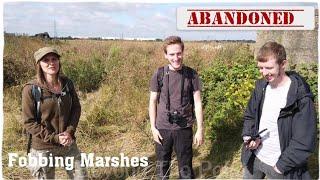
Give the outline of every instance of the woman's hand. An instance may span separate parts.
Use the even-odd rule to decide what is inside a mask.
[[[60,133],[59,136],[59,143],[64,146],[70,146],[74,141],[71,135],[67,132],[62,132],[64,133]]]

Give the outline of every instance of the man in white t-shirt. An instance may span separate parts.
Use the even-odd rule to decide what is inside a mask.
[[[257,81],[244,116],[244,125],[242,135],[244,142],[242,153],[242,162],[244,166],[244,179],[263,179],[266,175],[268,179],[281,179],[285,178],[294,179],[298,178],[307,179],[311,178],[307,169],[307,159],[314,150],[316,137],[316,115],[313,102],[313,96],[309,86],[301,76],[295,72],[286,72],[285,68],[287,64],[285,48],[282,45],[275,42],[268,42],[260,48],[257,57],[257,65],[261,74],[264,78]]]

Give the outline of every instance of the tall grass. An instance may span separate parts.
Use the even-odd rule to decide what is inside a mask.
[[[88,153],[92,152],[102,156],[117,156],[121,152],[129,156],[149,156],[151,165],[144,169],[129,168],[125,169],[117,168],[88,168],[91,179],[99,179],[152,178],[154,174],[154,162],[155,158],[153,142],[149,128],[148,106],[149,90],[149,82],[152,75],[158,67],[167,64],[162,49],[162,42],[122,41],[68,40],[70,41],[60,41],[55,44],[62,56],[61,61],[64,73],[74,81],[79,95],[82,107],[82,113],[76,135],[78,145],[82,152]],[[4,98],[4,125],[3,156],[4,178],[30,178],[29,172],[24,168],[8,168],[7,152],[14,152],[25,153],[25,147],[26,143],[20,123],[21,119],[21,91],[23,83],[34,77],[33,52],[43,46],[53,45],[51,41],[43,41],[26,37],[5,37],[4,66],[5,70],[4,77],[11,80],[5,81]],[[207,178],[217,177],[222,178],[241,178],[241,166],[239,162],[239,147],[230,148],[235,141],[236,137],[225,136],[227,143],[222,143],[219,147],[213,148],[213,143],[208,139],[203,147],[194,150],[195,157],[194,162],[198,177]],[[185,42],[185,64],[196,69],[200,74],[207,72],[207,68],[214,65],[214,61],[222,61],[227,64],[231,57],[232,52],[238,49],[251,52],[252,46],[248,44],[236,43],[194,42]],[[219,164],[206,172],[201,174],[201,167],[204,162],[215,160],[216,156],[219,151],[226,151],[231,152],[226,156],[231,156],[227,162]],[[59,169],[57,178],[66,178],[64,172]],[[177,171],[172,171],[172,178],[178,178]],[[176,170],[176,161],[172,168]],[[212,169],[216,170],[214,175]],[[206,114],[215,113],[204,112]]]

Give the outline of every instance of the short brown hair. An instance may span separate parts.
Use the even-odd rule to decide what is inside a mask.
[[[260,62],[266,62],[268,61],[270,57],[274,57],[279,65],[280,64],[285,60],[286,60],[286,52],[284,46],[276,42],[272,41],[265,43],[259,50],[256,59]]]
[[[170,45],[175,44],[179,44],[181,47],[183,53],[184,49],[184,44],[181,39],[181,37],[177,36],[170,36],[168,37],[164,40],[163,49],[166,55],[167,53],[167,46]]]

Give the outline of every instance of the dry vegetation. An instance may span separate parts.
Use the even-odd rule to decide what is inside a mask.
[[[154,147],[149,128],[148,110],[149,86],[149,80],[156,68],[167,63],[163,57],[161,42],[117,41],[72,40],[55,42],[23,37],[6,37],[4,53],[4,76],[11,78],[5,79],[4,100],[4,126],[3,153],[3,177],[10,179],[19,178],[23,179],[30,178],[27,168],[8,168],[7,152],[17,152],[24,155],[27,142],[23,134],[20,115],[21,91],[23,84],[34,75],[33,52],[39,48],[46,45],[56,46],[62,54],[62,64],[65,71],[80,60],[91,61],[95,58],[100,60],[104,66],[103,78],[98,87],[90,92],[78,90],[82,107],[82,113],[76,135],[78,145],[82,152],[89,153],[93,152],[101,156],[119,156],[120,151],[129,157],[136,156],[149,156],[149,166],[143,169],[123,168],[87,168],[91,179],[134,179],[138,178],[152,179],[154,174],[154,162],[155,158]],[[236,149],[230,158],[219,165],[213,165],[210,160],[220,152],[212,153],[212,143],[208,138],[203,146],[194,150],[194,166],[198,178],[242,178],[242,169],[240,163],[240,146],[231,149]],[[252,49],[251,44],[231,43],[227,44],[210,42],[186,42],[185,57],[185,64],[193,67],[200,72],[210,65],[215,57],[221,49],[232,49],[247,46]],[[177,178],[177,162],[173,163],[171,178]],[[65,178],[66,175],[61,168],[57,173],[57,178]],[[233,146],[231,140],[228,146]],[[90,81],[90,77],[85,80]]]

